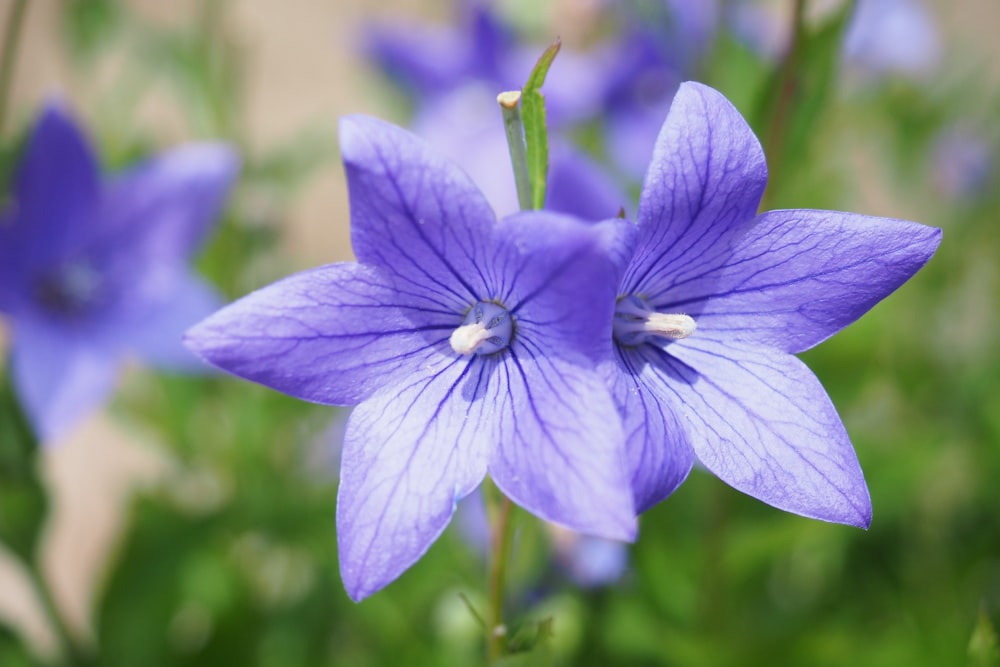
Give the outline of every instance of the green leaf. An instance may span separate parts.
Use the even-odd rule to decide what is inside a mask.
[[[544,208],[548,165],[548,153],[546,115],[544,97],[540,91],[552,63],[561,46],[561,42],[557,40],[543,52],[522,91],[522,112],[527,150],[528,171],[531,184],[532,208],[539,209]]]

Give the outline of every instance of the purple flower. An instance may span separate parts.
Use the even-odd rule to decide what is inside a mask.
[[[552,526],[550,530],[554,548],[554,554],[558,569],[578,585],[584,588],[595,588],[614,584],[622,578],[628,569],[628,548],[625,543],[587,535],[583,535]]]
[[[858,318],[924,266],[940,242],[941,231],[915,223],[831,211],[789,210],[756,213],[767,178],[761,146],[735,108],[720,93],[697,83],[684,83],[679,90],[659,136],[639,203],[637,240],[619,291],[614,327],[617,366],[612,384],[625,422],[637,509],[643,511],[672,492],[688,473],[694,455],[712,472],[734,487],[780,509],[824,520],[867,527],[871,514],[870,499],[856,455],[834,407],[814,375],[793,355],[815,346]]]
[[[987,192],[994,174],[996,151],[988,136],[980,130],[967,125],[952,125],[939,132],[933,143],[930,157],[933,182],[939,192],[953,199],[967,198],[973,199]]]
[[[858,67],[870,75],[901,75],[919,79],[931,73],[940,60],[941,48],[939,32],[932,15],[920,0],[859,0],[844,39],[843,56],[847,63]]]
[[[648,164],[659,128],[680,82],[694,73],[713,42],[718,22],[719,8],[717,0],[702,0],[695,2],[684,0],[668,0],[662,3],[627,4],[619,8],[626,24],[622,36],[613,42],[608,53],[596,54],[595,63],[610,63],[597,71],[602,84],[600,103],[596,109],[601,115],[607,134],[607,149],[616,166],[635,181],[641,179],[643,166]]]
[[[234,152],[220,145],[198,145],[177,149],[140,165],[102,185],[95,156],[72,118],[52,103],[41,114],[27,142],[13,185],[13,208],[0,215],[0,311],[7,314],[13,328],[12,371],[15,387],[31,422],[43,442],[57,438],[85,414],[100,405],[112,390],[119,365],[126,352],[132,351],[152,365],[173,370],[205,369],[181,344],[182,331],[214,309],[220,301],[214,290],[191,271],[186,261],[203,240],[238,170]]]
[[[918,79],[930,73],[939,62],[941,55],[940,34],[932,16],[920,0],[858,0],[845,31],[841,54],[845,63],[863,77],[872,78],[895,75]],[[735,35],[761,56],[770,60],[776,60],[784,55],[790,47],[792,36],[791,5],[755,0],[746,0],[726,6],[726,21]],[[806,22],[814,23],[826,18],[835,7],[816,6],[817,11],[807,13]]]
[[[617,273],[611,259],[626,223],[615,220],[591,225],[549,212],[524,213],[497,221],[485,198],[462,172],[403,130],[370,118],[343,119],[340,136],[351,204],[353,248],[359,262],[329,265],[300,273],[250,295],[214,315],[188,333],[190,346],[222,369],[309,401],[327,404],[359,404],[350,417],[344,442],[337,516],[341,571],[348,594],[357,601],[387,585],[420,557],[450,521],[456,502],[474,490],[487,472],[508,497],[539,516],[576,530],[621,539],[634,538],[635,520],[617,409],[597,367],[611,360],[610,338]]]

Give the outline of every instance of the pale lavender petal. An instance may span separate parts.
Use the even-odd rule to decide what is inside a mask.
[[[920,0],[859,0],[844,38],[843,47],[843,57],[848,63],[862,68],[874,75],[899,74],[915,77],[930,75],[941,59],[941,38],[933,16]]]
[[[28,317],[20,317],[15,323],[12,356],[13,381],[24,410],[41,441],[46,444],[62,437],[79,421],[106,401],[116,382],[118,360],[113,352],[97,342],[73,336],[66,326],[57,326]]]
[[[604,220],[615,217],[628,205],[629,199],[622,190],[615,185],[612,176],[596,162],[582,152],[557,143],[551,148],[549,173],[545,209],[572,215],[590,221]]]
[[[686,299],[656,304],[667,312],[697,312],[698,335],[721,341],[735,341],[768,345],[793,353],[804,351],[828,338],[857,319],[913,276],[929,259],[940,243],[941,230],[906,221],[829,211],[787,210],[763,213],[737,245],[727,265],[714,272],[713,294],[696,295]]]
[[[623,292],[641,294],[651,302],[668,293],[682,299],[690,290],[689,282],[725,262],[734,238],[755,215],[766,181],[766,166],[760,145],[739,112],[718,92],[700,84],[688,82],[681,85],[658,138],[639,204],[638,219],[640,230],[637,253],[624,281]]]
[[[696,454],[707,468],[733,487],[780,509],[817,519],[867,528],[871,519],[871,502],[859,462],[834,406],[814,375],[794,356],[768,349],[759,349],[734,342],[720,343],[696,336],[668,345],[657,364],[665,388],[686,408],[685,417]]]
[[[585,589],[615,584],[624,574],[628,565],[628,545],[622,542],[567,532],[567,536],[556,536],[555,540],[556,558],[574,582]]]
[[[420,296],[428,307],[463,310],[488,291],[487,286],[498,282],[490,273],[489,239],[496,219],[487,201],[467,176],[454,165],[437,155],[421,140],[398,127],[367,117],[353,116],[342,119],[340,125],[340,145],[347,175],[351,212],[353,249],[359,261],[378,267],[390,275],[398,288]]]
[[[98,164],[91,148],[75,122],[58,104],[51,103],[45,107],[29,137],[15,176],[14,189],[16,212],[12,217],[13,224],[5,233],[5,242],[18,249],[10,259],[20,268],[12,273],[23,274],[47,267],[80,251],[87,239],[98,208],[100,186]]]
[[[414,133],[424,139],[445,157],[451,160],[468,175],[483,194],[499,217],[517,213],[519,207],[515,183],[502,121],[498,122],[497,90],[480,83],[464,85],[444,95],[436,96],[422,104],[412,123]]]
[[[185,272],[176,277],[162,298],[137,311],[128,319],[114,322],[115,334],[121,341],[123,346],[135,352],[146,364],[165,370],[187,372],[208,371],[208,366],[182,344],[184,332],[219,309],[224,303],[217,289],[195,274]]]
[[[450,351],[447,340],[455,327],[461,323],[461,315],[405,310],[392,306],[399,297],[378,270],[351,262],[326,266],[302,272],[257,291],[224,308],[189,331],[184,342],[208,362],[228,372],[303,399],[319,403],[349,405],[365,399],[392,379],[424,374],[422,367],[441,355],[434,348]]]
[[[147,281],[160,279],[158,271],[175,270],[185,262],[201,244],[216,221],[239,169],[239,159],[232,149],[222,144],[193,144],[167,152],[140,165],[112,180],[104,194],[99,225],[95,227],[99,236],[92,241],[91,257],[109,278],[124,287],[127,293],[148,290]]]
[[[582,353],[589,360],[601,360],[611,357],[611,327],[619,268],[613,260],[613,255],[623,260],[627,255],[623,246],[629,246],[631,223],[618,219],[588,225],[574,218],[546,212],[533,211],[506,218],[497,224],[497,263],[504,278],[500,292],[493,296],[508,307],[517,318],[517,337],[543,347],[546,354],[575,359]]]
[[[494,438],[499,444],[490,461],[489,473],[504,494],[539,517],[576,531],[612,539],[633,540],[636,533],[635,515],[624,452],[622,427],[610,393],[596,372],[546,355],[528,341],[511,348],[511,353],[497,369],[491,383],[505,388],[492,406],[500,427]]]
[[[457,502],[475,489],[484,477],[492,433],[489,427],[498,391],[486,378],[490,371],[490,364],[462,358],[439,358],[423,375],[380,392],[357,407],[350,418],[344,444],[337,512],[337,530],[341,574],[349,596],[357,602],[390,583],[421,557],[449,523]]]
[[[363,49],[371,60],[402,87],[418,97],[442,93],[460,82],[465,74],[468,42],[457,30],[438,26],[416,24],[412,21],[371,23],[364,28]]]
[[[640,346],[617,349],[617,359],[609,383],[623,421],[636,513],[643,512],[667,497],[686,479],[695,459],[684,422],[678,417],[676,396],[662,390],[663,376],[654,365],[657,359],[652,347]]]

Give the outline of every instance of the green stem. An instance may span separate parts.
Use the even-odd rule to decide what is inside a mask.
[[[497,99],[502,111],[507,141],[516,184],[519,205],[521,210],[532,210],[532,203],[531,183],[527,156],[527,147],[523,122],[520,111],[520,103],[521,93],[517,91],[510,91],[499,94]]]
[[[493,665],[505,653],[506,637],[506,627],[503,621],[503,596],[507,562],[510,549],[510,521],[512,509],[511,501],[497,492],[501,497],[499,507],[494,506],[490,512],[491,534],[491,546],[489,576],[489,592],[490,602],[487,644],[488,664]]]
[[[763,211],[771,207],[768,204],[774,190],[773,183],[779,179],[785,135],[783,130],[786,125],[795,99],[798,63],[804,37],[806,0],[795,0],[792,21],[792,41],[780,67],[777,103],[766,132],[765,154],[769,160],[770,181],[772,186],[767,188],[761,207]]]
[[[2,136],[5,122],[19,40],[23,25],[25,12],[27,5],[27,0],[13,0],[8,15],[3,38],[2,52],[0,52],[0,136]]]
[[[52,591],[36,559],[26,563],[30,580],[42,604],[44,612],[56,636],[65,663],[71,667],[83,667],[89,664],[84,651],[74,638],[59,608]]]

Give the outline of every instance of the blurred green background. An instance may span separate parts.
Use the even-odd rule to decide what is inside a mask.
[[[767,207],[829,208],[911,219],[945,229],[943,245],[924,271],[861,321],[803,357],[825,384],[851,435],[872,491],[875,515],[869,532],[785,515],[696,470],[678,493],[643,516],[626,574],[617,585],[584,591],[551,566],[551,546],[533,518],[520,513],[507,600],[511,632],[535,633],[539,621],[552,617],[552,638],[509,664],[616,665],[1000,665],[996,630],[1000,621],[1000,170],[995,166],[1000,138],[999,6],[988,0],[929,3],[942,35],[941,60],[932,77],[858,81],[835,65],[839,29],[828,21],[811,27],[799,74],[807,91],[784,127]],[[348,600],[339,581],[335,541],[336,441],[345,415],[235,380],[162,377],[130,371],[114,404],[43,454],[42,471],[53,505],[43,536],[43,568],[73,633],[96,653],[95,664],[118,666],[464,665],[482,662],[481,630],[465,605],[485,606],[485,565],[454,527],[403,578],[358,606]],[[336,150],[336,116],[359,111],[406,122],[402,99],[357,50],[358,25],[375,16],[447,21],[451,5],[441,2],[223,0],[36,0],[29,2],[3,144],[8,152],[46,95],[62,95],[87,125],[109,170],[181,140],[223,137],[240,146],[245,174],[200,267],[233,298],[299,268],[350,258],[346,192]],[[0,667],[55,663],[56,642],[21,566],[0,548]],[[700,68],[700,79],[728,94],[768,145],[775,66],[723,31]],[[572,39],[594,4],[551,1],[503,5],[538,35]],[[994,163],[971,187],[955,187],[941,143],[955,131],[970,133]],[[13,0],[1,1],[5,22]],[[785,15],[792,3],[774,2]]]

